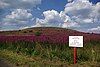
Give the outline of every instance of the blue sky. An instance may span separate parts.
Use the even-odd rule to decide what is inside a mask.
[[[96,4],[98,2],[100,2],[100,0],[90,0],[90,2],[93,2],[91,3]]]
[[[40,15],[45,11],[55,9],[53,10],[57,10],[59,12],[63,10],[64,10],[64,6],[66,5],[67,1],[65,0],[42,0],[42,2],[39,6],[38,4],[36,8],[35,6],[35,10],[33,7],[33,14],[37,17],[42,17]],[[38,10],[37,7],[41,9],[42,10]],[[36,14],[35,15],[35,13],[36,13]],[[38,15],[37,16],[37,14],[38,14]]]
[[[90,1],[86,0],[12,0],[14,1],[10,0],[0,0],[0,29],[1,31],[10,30],[22,29],[32,27],[46,27],[51,26],[49,27],[54,27],[69,28],[81,31],[90,32],[100,33],[100,0],[88,0]]]

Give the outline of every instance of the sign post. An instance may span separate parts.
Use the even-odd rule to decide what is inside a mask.
[[[69,47],[74,47],[74,51],[73,55],[74,59],[74,64],[78,63],[77,62],[77,47],[83,47],[83,36],[69,36]]]
[[[78,48],[74,47],[74,64],[78,63],[77,62],[77,49]]]

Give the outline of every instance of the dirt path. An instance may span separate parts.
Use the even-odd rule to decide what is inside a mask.
[[[0,67],[13,67],[5,61],[6,60],[0,59]]]

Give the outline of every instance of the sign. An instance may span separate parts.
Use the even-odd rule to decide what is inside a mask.
[[[77,47],[83,47],[83,36],[69,36],[69,47],[74,47],[73,54],[73,60],[75,61],[73,61],[75,65],[77,62]]]
[[[83,47],[83,36],[69,36],[69,47]]]

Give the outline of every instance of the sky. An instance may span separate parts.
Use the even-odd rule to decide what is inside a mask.
[[[84,32],[89,32],[100,33],[100,0],[0,0],[0,31],[3,31],[16,30],[28,28],[35,27],[59,27],[63,28],[72,29]]]

